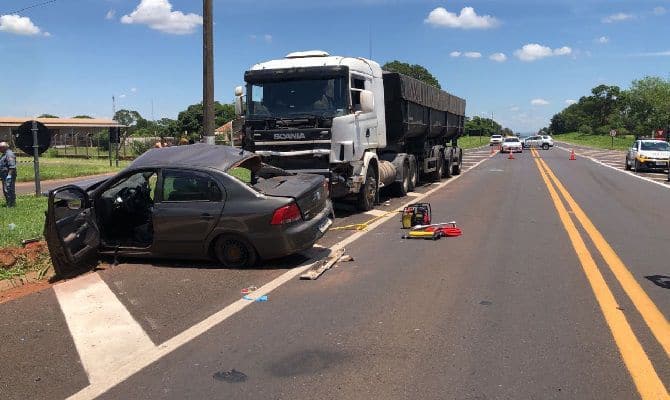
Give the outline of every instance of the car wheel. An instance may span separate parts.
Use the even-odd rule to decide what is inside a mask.
[[[634,162],[633,172],[640,172],[641,168],[641,166],[640,162],[636,159]]]
[[[377,193],[378,187],[377,182],[376,175],[370,165],[367,171],[365,183],[361,189],[358,195],[358,208],[362,211],[368,211],[373,209],[375,201],[377,197]]]
[[[396,182],[395,187],[396,185],[396,194],[401,197],[406,195],[410,190],[411,173],[411,169],[408,163],[403,163],[402,174],[403,178],[401,182]]]
[[[436,162],[436,169],[431,174],[431,180],[435,182],[439,182],[440,181],[443,174],[444,166],[444,158],[442,152],[438,153],[438,158]]]
[[[548,150],[550,146],[548,145],[550,144],[545,143],[543,144],[542,145],[542,149],[544,150]]]
[[[631,166],[628,158],[626,158],[625,163],[625,170],[631,170]]]
[[[215,254],[220,263],[227,268],[247,268],[252,267],[257,263],[258,257],[255,248],[247,241],[239,237],[231,235],[223,235],[218,238],[215,244]]]

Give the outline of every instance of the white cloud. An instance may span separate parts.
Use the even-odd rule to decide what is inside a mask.
[[[507,56],[503,53],[494,53],[489,56],[490,59],[494,61],[499,62],[501,63],[506,61],[507,60]]]
[[[531,100],[531,105],[536,106],[542,106],[549,105],[549,103],[547,100],[540,98],[535,99]]]
[[[193,13],[185,14],[180,11],[172,11],[172,4],[167,0],[142,0],[132,13],[125,15],[121,18],[121,22],[125,24],[143,24],[147,25],[151,28],[163,32],[173,34],[189,34],[194,32],[196,28],[202,25],[203,21],[202,16]]]
[[[661,57],[670,56],[670,50],[666,51],[653,52],[634,54],[630,56],[639,57]]]
[[[613,23],[620,22],[632,19],[634,18],[634,15],[621,12],[614,14],[605,17],[600,20],[604,23]]]
[[[136,93],[137,92],[137,88],[134,87],[129,90],[133,93]]]
[[[516,106],[512,106],[510,109],[511,112],[516,112],[520,111],[520,107]]]
[[[515,50],[514,55],[522,61],[529,62],[535,61],[543,58],[555,56],[563,56],[572,54],[572,48],[565,46],[560,48],[552,49],[549,47],[534,43],[523,45],[522,49]]]
[[[576,104],[577,102],[576,100],[572,99],[567,99],[566,101],[565,99],[565,104],[568,105]]]
[[[42,34],[41,29],[32,22],[29,17],[22,17],[15,14],[9,15],[0,15],[0,31],[18,35],[33,36]],[[51,36],[47,31],[43,36]]]
[[[119,98],[121,99],[126,98],[126,94],[123,94],[119,95]]]
[[[460,57],[462,53],[459,51],[452,51],[449,55],[451,56],[449,57],[453,57],[455,58]]]
[[[479,52],[474,52],[470,51],[472,52],[466,52],[464,53],[464,57],[469,58],[481,58],[482,56],[483,55]]]
[[[598,43],[601,44],[605,44],[609,43],[610,40],[609,37],[605,36],[602,36],[596,39],[597,44]]]
[[[269,34],[265,34],[263,37],[265,42],[268,43],[272,43],[273,39],[273,36]]]
[[[659,6],[660,7],[655,7],[653,10],[653,14],[657,16],[660,16],[666,14],[667,10],[663,7]]]
[[[473,7],[464,7],[460,12],[460,14],[453,13],[447,10],[443,7],[437,7],[429,13],[428,17],[423,21],[426,23],[438,27],[469,29],[486,29],[493,28],[499,25],[499,21],[495,18],[489,15],[478,16]]]
[[[116,11],[113,9],[111,9],[106,13],[105,18],[105,19],[110,20],[114,19],[115,15],[116,15]]]

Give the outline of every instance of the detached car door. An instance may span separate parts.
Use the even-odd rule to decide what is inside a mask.
[[[202,171],[166,169],[162,171],[159,201],[154,205],[153,214],[154,244],[157,255],[167,255],[182,256],[186,258],[206,256],[205,240],[218,222],[224,207],[225,199],[225,192],[216,180],[208,173]]]
[[[79,187],[70,185],[53,190],[49,195],[47,216],[45,226],[45,235],[54,268],[57,275],[62,276],[83,269],[96,261],[98,248],[100,244],[100,235],[94,211],[87,193]]]

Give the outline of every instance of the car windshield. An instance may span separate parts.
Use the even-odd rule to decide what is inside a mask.
[[[519,139],[517,138],[505,138],[504,141],[506,143],[516,143],[514,142],[518,143],[519,141]]]
[[[248,102],[248,118],[262,118],[266,117],[283,118],[310,116],[330,117],[344,115],[348,109],[348,100],[346,88],[346,82],[344,78],[289,80],[251,83],[247,92],[249,97]]]
[[[670,146],[667,142],[659,141],[652,141],[644,142],[645,141],[641,142],[641,150],[652,151],[670,151]]]

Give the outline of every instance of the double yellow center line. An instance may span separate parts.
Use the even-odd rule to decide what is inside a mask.
[[[625,265],[546,163],[541,159],[537,150],[532,149],[531,153],[556,209],[584,271],[626,366],[643,400],[668,400],[670,396],[612,293],[561,198],[559,192],[595,246],[655,337],[664,349],[666,356],[670,357],[670,326],[663,315],[640,286]]]

